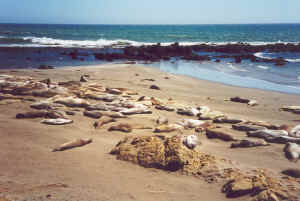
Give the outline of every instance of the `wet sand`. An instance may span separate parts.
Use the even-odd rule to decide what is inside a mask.
[[[97,130],[93,128],[94,119],[84,117],[81,111],[69,118],[74,120],[73,124],[61,126],[51,126],[40,124],[40,119],[31,119],[19,120],[15,118],[16,113],[28,111],[30,102],[22,102],[4,105],[0,105],[0,130],[1,138],[0,155],[1,161],[0,172],[0,196],[18,200],[146,200],[226,200],[225,195],[221,191],[221,184],[209,184],[198,178],[150,168],[145,168],[126,162],[117,160],[114,156],[109,154],[110,150],[125,136],[138,135],[153,135],[152,130],[136,130],[128,134],[107,131],[107,126]],[[54,81],[79,81],[81,75],[86,74],[90,75],[89,82],[97,82],[106,87],[122,87],[136,91],[141,95],[165,99],[171,98],[178,103],[194,106],[201,106],[205,105],[233,117],[249,120],[259,120],[277,124],[285,124],[296,125],[295,120],[300,120],[300,116],[292,113],[280,111],[279,108],[286,105],[300,105],[300,96],[260,90],[235,87],[195,79],[183,76],[170,74],[151,68],[133,65],[114,64],[110,65],[64,68],[49,70],[1,70],[0,74],[25,75],[40,79],[49,78]],[[199,137],[202,144],[198,151],[209,153],[230,160],[240,168],[245,170],[250,169],[264,168],[272,172],[277,173],[287,168],[295,168],[300,165],[287,161],[282,151],[284,145],[276,144],[266,147],[239,149],[230,149],[230,143],[217,140],[211,140],[204,135]],[[168,117],[171,122],[185,118],[173,112],[160,111],[153,109],[153,115],[135,115],[125,120],[153,126],[155,118],[160,115]],[[54,147],[78,137],[87,138],[92,137],[94,142],[86,146],[61,152],[50,152]],[[235,96],[258,100],[259,105],[254,107],[225,100]],[[153,90],[148,87],[153,84],[159,86],[162,90]],[[235,131],[234,134],[238,137],[244,137],[245,133]],[[193,134],[194,130],[185,130],[184,134]],[[241,197],[234,200],[249,200],[249,197]],[[154,79],[154,82],[143,80],[144,79]]]

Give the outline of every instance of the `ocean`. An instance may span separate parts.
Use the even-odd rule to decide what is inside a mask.
[[[0,68],[4,69],[27,68],[36,68],[43,64],[50,65],[56,67],[66,66],[91,65],[107,63],[107,61],[97,60],[92,53],[103,52],[116,52],[120,51],[127,46],[132,46],[153,45],[159,43],[164,46],[177,42],[181,45],[188,46],[198,44],[208,44],[215,45],[241,42],[256,45],[276,44],[280,43],[285,44],[293,44],[298,45],[300,42],[300,24],[266,24],[232,25],[49,25],[27,24],[0,24]],[[168,61],[156,61],[150,64],[145,65],[163,70],[172,73],[185,75],[197,78],[236,86],[263,89],[288,93],[300,94],[300,52],[270,52],[264,51],[253,54],[260,58],[277,58],[281,57],[289,62],[285,65],[280,67],[270,63],[265,62],[255,63],[250,61],[244,60],[240,63],[236,63],[230,58],[222,58],[221,62],[207,61],[188,61],[177,58],[173,58]],[[72,59],[67,53],[78,49],[80,53],[80,59]],[[197,54],[210,55],[215,55],[219,53],[205,52],[197,52]],[[116,63],[122,62],[120,61],[113,61]]]

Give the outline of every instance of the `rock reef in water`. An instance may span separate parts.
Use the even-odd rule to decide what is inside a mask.
[[[244,60],[249,60],[252,62],[264,62],[273,63],[277,66],[282,66],[289,62],[281,58],[260,58],[255,56],[255,53],[268,51],[269,52],[300,52],[300,45],[292,44],[282,44],[252,45],[246,43],[226,44],[222,45],[210,44],[203,44],[188,46],[183,46],[178,44],[180,43],[175,43],[168,46],[162,46],[158,43],[159,44],[153,45],[136,47],[134,46],[127,46],[123,48],[123,53],[93,53],[96,59],[109,61],[109,62],[120,59],[127,60],[147,61],[154,62],[161,60],[169,60],[173,57],[180,57],[185,60],[200,61],[208,61],[214,59],[218,62],[222,58],[233,58],[235,63],[240,63]],[[224,53],[224,55],[215,56],[203,55],[199,55],[194,52],[211,52]]]

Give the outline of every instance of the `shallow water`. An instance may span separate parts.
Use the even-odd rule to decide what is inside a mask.
[[[284,67],[278,67],[271,64],[256,64],[245,62],[238,64],[232,63],[228,61],[223,61],[219,63],[211,62],[191,62],[179,60],[174,62],[164,62],[154,63],[150,65],[163,71],[171,73],[185,75],[200,79],[205,80],[236,86],[274,91],[296,94],[300,94],[300,82],[299,78],[300,72],[300,68],[296,68],[292,63]]]

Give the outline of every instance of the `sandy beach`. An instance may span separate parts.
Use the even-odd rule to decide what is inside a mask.
[[[141,200],[145,201],[160,200],[203,200],[222,201],[226,200],[226,194],[221,191],[224,181],[209,183],[203,179],[193,175],[186,175],[179,172],[172,172],[154,168],[147,168],[122,160],[118,160],[110,152],[120,140],[127,136],[154,136],[153,129],[135,129],[129,133],[117,131],[108,131],[109,127],[117,123],[108,124],[99,129],[95,129],[93,125],[96,120],[83,115],[84,108],[77,109],[74,116],[68,117],[74,121],[72,124],[57,126],[41,124],[41,118],[29,119],[16,119],[16,114],[31,111],[29,97],[38,101],[46,98],[26,96],[27,100],[19,101],[0,100],[0,132],[1,136],[0,155],[1,161],[0,172],[0,200],[93,200],[114,201]],[[300,115],[280,110],[284,106],[300,105],[300,97],[297,95],[229,86],[179,75],[169,74],[153,68],[127,64],[109,64],[100,66],[67,67],[47,70],[30,69],[6,70],[0,70],[0,74],[19,76],[29,76],[37,80],[42,80],[50,78],[51,82],[79,81],[82,75],[89,75],[88,81],[83,84],[96,83],[107,88],[125,88],[138,93],[135,97],[152,97],[162,100],[168,100],[176,104],[194,107],[207,106],[215,111],[219,111],[233,118],[254,121],[261,121],[276,125],[286,124],[293,126],[299,125]],[[201,144],[195,150],[224,159],[230,163],[232,168],[236,168],[244,172],[261,169],[269,172],[276,178],[280,179],[289,191],[299,192],[300,181],[280,173],[287,168],[297,168],[300,164],[288,161],[283,152],[284,144],[272,143],[268,146],[234,149],[229,148],[232,142],[227,142],[217,139],[208,139],[204,133],[198,133],[193,129],[186,129],[163,134],[167,136],[196,134]],[[150,105],[152,114],[145,114],[131,115],[127,118],[117,120],[117,122],[136,123],[156,128],[155,120],[160,116],[166,116],[171,123],[187,118],[177,113],[159,110]],[[76,138],[93,138],[93,143],[61,152],[52,152],[53,148]],[[232,124],[219,124],[237,139],[249,139],[245,132],[231,129]],[[256,100],[259,105],[253,106],[228,100],[236,96]],[[233,199],[236,200],[253,200],[250,194]],[[161,90],[150,89],[150,85],[157,85]],[[187,117],[193,119],[198,117]]]

